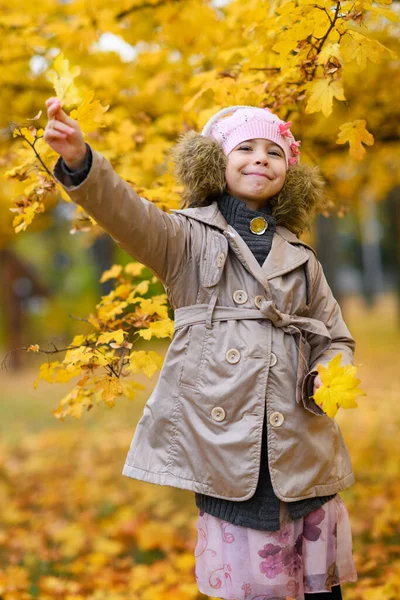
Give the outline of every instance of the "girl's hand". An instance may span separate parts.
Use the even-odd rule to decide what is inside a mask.
[[[314,379],[314,387],[313,391],[314,395],[316,391],[320,386],[321,388],[322,382],[319,375],[317,375]]]
[[[61,104],[58,98],[53,97],[46,100],[48,120],[44,133],[44,139],[49,146],[63,158],[67,166],[72,170],[78,169],[84,165],[86,154],[86,144],[81,130],[76,120],[71,119],[61,108]]]

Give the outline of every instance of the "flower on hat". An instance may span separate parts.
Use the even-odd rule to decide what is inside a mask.
[[[291,151],[294,157],[300,155],[299,147],[301,143],[301,141],[294,141],[290,146]]]
[[[279,132],[282,136],[287,137],[292,137],[292,135],[289,130],[289,129],[292,124],[292,122],[290,121],[288,122],[284,122],[279,124]]]
[[[290,166],[292,165],[296,165],[298,162],[297,158],[295,157],[289,157],[288,161],[288,165]]]

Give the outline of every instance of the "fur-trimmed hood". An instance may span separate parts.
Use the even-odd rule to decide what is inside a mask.
[[[171,155],[174,162],[174,174],[184,187],[183,198],[184,207],[199,207],[209,205],[221,194],[226,190],[225,172],[227,159],[220,145],[214,138],[201,135],[192,130],[180,136],[178,142],[171,150]],[[281,191],[269,200],[277,224],[285,227],[297,235],[309,228],[313,215],[324,208],[327,202],[324,192],[325,182],[318,167],[301,164],[290,166],[287,171],[285,183]]]

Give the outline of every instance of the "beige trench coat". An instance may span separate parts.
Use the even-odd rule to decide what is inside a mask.
[[[308,376],[319,362],[325,364],[340,351],[343,355],[343,364],[352,362],[354,343],[313,250],[284,227],[277,227],[269,255],[261,267],[239,234],[226,223],[215,202],[207,207],[177,210],[169,214],[137,195],[129,185],[119,177],[101,154],[93,151],[93,163],[87,179],[77,187],[72,186],[57,164],[54,173],[73,201],[81,205],[113,238],[130,255],[153,270],[163,283],[175,313],[175,329],[158,382],[137,425],[123,471],[124,475],[144,481],[186,489],[220,498],[242,501],[254,496],[259,474],[263,419],[266,410],[269,467],[274,492],[280,500],[288,502],[339,492],[354,483],[351,461],[337,422],[325,415],[307,394]]]

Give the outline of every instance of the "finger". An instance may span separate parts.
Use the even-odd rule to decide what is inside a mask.
[[[53,102],[50,104],[49,104],[47,112],[48,118],[49,120],[55,118],[61,107],[61,106],[58,100],[54,102]]]
[[[70,118],[61,107],[60,102],[54,103],[49,106],[48,111],[48,115],[49,121],[54,119],[59,121],[69,126],[71,126],[77,122],[74,119]]]
[[[64,111],[62,108],[60,108],[57,113],[57,119],[69,126],[71,126],[76,123],[76,121],[68,116]]]
[[[54,129],[49,129],[45,131],[45,138],[48,142],[54,139],[64,139],[68,136],[64,133],[58,131]]]
[[[73,134],[75,132],[74,128],[73,128],[58,120],[55,120],[51,122],[51,128],[65,133],[69,135]]]
[[[56,97],[52,97],[48,98],[45,102],[46,106],[48,106],[54,102],[59,102],[59,99]]]

